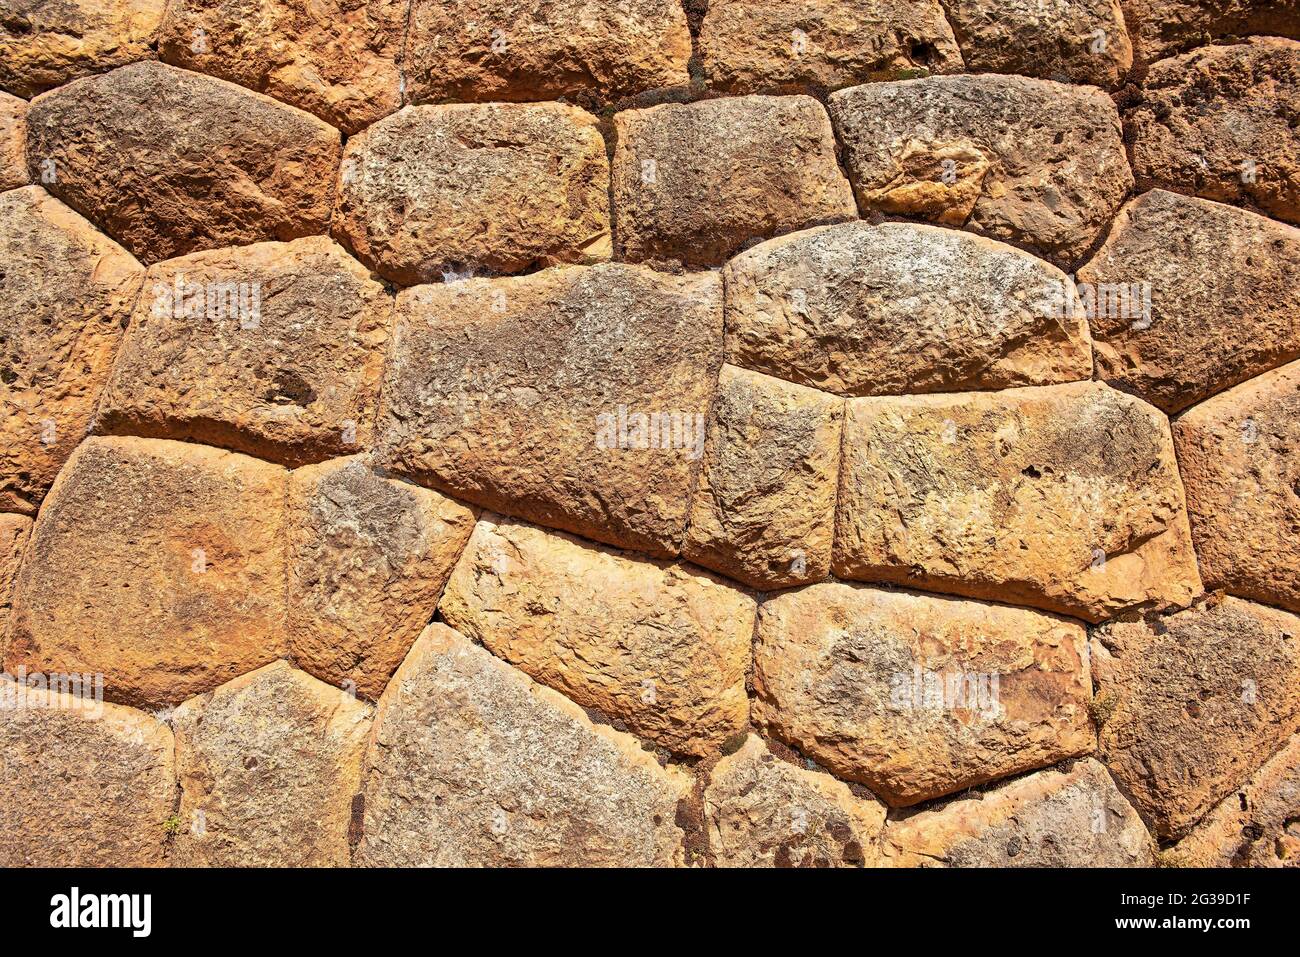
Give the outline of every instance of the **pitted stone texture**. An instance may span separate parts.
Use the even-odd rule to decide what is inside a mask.
[[[1179,838],[1200,818],[1254,772],[1300,728],[1300,617],[1227,596],[1162,618],[1105,624],[1092,638],[1092,657],[1099,713],[1107,715],[1099,731],[1099,756],[1163,838]]]
[[[298,666],[328,683],[353,689],[363,697],[376,700],[425,625],[431,620],[443,588],[474,528],[475,511],[431,490],[377,475],[363,457],[357,456],[298,469],[290,475],[288,490],[289,556],[288,629],[290,648]]]
[[[610,258],[608,162],[595,117],[576,107],[557,103],[515,104],[506,103],[408,107],[350,139],[343,158],[333,231],[363,263],[397,284],[412,285],[481,273],[513,273],[556,264],[601,262]]]
[[[969,71],[1026,75],[1063,82],[1091,84],[1109,89],[1117,85],[1133,64],[1133,50],[1119,0],[1075,0],[1071,2],[1032,0],[944,0],[944,7]]]
[[[1300,612],[1300,453],[1300,362],[1293,362],[1220,394],[1188,411],[1175,422],[1174,435],[1201,573],[1208,588],[1223,588],[1233,594]]]
[[[1112,218],[1134,183],[1121,138],[1121,125],[1114,104],[1102,90],[1020,77],[988,75],[940,77],[858,86],[831,94],[830,111],[846,151],[846,160],[859,203],[866,210],[909,215],[963,228],[1021,247],[1067,269],[1083,256]]]
[[[925,810],[887,825],[884,838],[884,862],[895,867],[1151,867],[1154,863],[1152,840],[1137,813],[1116,787],[1104,767],[1093,759],[1084,759],[1065,771],[1048,769],[975,796],[958,798],[938,808]]]
[[[733,258],[725,267],[728,362],[842,395],[896,394],[990,389],[1057,383],[1091,378],[1092,362],[1086,318],[1072,282],[1058,269],[1013,247],[959,231],[912,223],[869,224],[857,222],[809,230],[767,241]]]
[[[393,301],[364,268],[327,237],[310,237],[287,243],[266,243],[197,253],[152,266],[97,414],[96,431],[190,440],[243,452],[294,466],[352,452],[371,445],[384,357],[393,318]]]
[[[0,867],[163,867],[167,833],[165,825],[175,806],[174,737],[166,724],[142,712],[84,697],[19,686],[0,679]]]
[[[442,620],[527,674],[578,703],[623,722],[628,730],[674,751],[694,755],[715,754],[728,739],[746,731],[749,709],[745,686],[755,614],[755,600],[732,585],[687,566],[632,557],[561,534],[490,515],[480,521],[438,607]]]
[[[1191,833],[1163,855],[1164,862],[1183,867],[1300,867],[1300,737],[1293,737],[1286,747],[1271,758],[1250,780],[1245,782],[1204,818]]]
[[[684,863],[683,832],[675,822],[679,803],[690,793],[691,778],[680,770],[664,768],[631,737],[592,723],[579,707],[556,692],[539,685],[444,625],[429,625],[380,699],[366,765],[364,836],[356,852],[356,863],[371,866],[670,866]]]
[[[464,281],[405,290],[398,297],[396,339],[385,385],[381,445],[385,467],[467,501],[611,544],[669,557],[678,553],[687,517],[688,500],[702,453],[708,408],[721,361],[722,331],[721,283],[716,275],[670,276],[630,265],[612,264],[593,267],[558,269],[513,279]]]
[[[160,32],[159,49],[163,61],[233,82],[309,112],[351,135],[401,107],[401,76],[398,63],[405,35],[409,0],[171,0]]]
[[[1085,630],[1081,624],[1032,610],[831,582],[784,593],[762,603],[755,645],[755,722],[844,778],[861,782],[894,807],[906,806],[1091,751],[1096,743],[1087,708],[1091,697]]]
[[[865,5],[847,0],[711,0],[702,22],[699,39],[701,62],[710,86],[731,93],[793,93],[832,89],[869,81],[962,71],[962,57],[938,0],[886,0]]]
[[[287,240],[326,231],[341,150],[339,132],[310,115],[232,84],[151,61],[76,81],[33,100],[28,111],[28,165],[34,179],[41,180],[42,163],[53,163],[54,178],[46,187],[148,264],[200,250],[271,240]]]
[[[1149,63],[1216,39],[1254,34],[1285,36],[1300,39],[1300,3],[1295,0],[1121,0],[1138,57]]]
[[[1141,101],[1125,114],[1132,131],[1133,168],[1140,188],[1157,186],[1222,202],[1246,202],[1279,219],[1300,223],[1300,48],[1299,42],[1269,37],[1231,46],[1209,46],[1155,64],[1145,76]]]
[[[771,753],[761,738],[751,734],[737,752],[722,759],[710,772],[703,794],[708,843],[716,867],[850,867],[876,864],[880,838],[885,823],[885,806],[870,797],[859,797],[847,785],[825,773],[809,771],[781,759]]]
[[[692,499],[691,518],[683,548],[684,557],[759,589],[779,588],[824,579],[830,570],[844,400],[768,376],[724,365],[712,410],[702,467]]]
[[[285,654],[284,613],[283,509],[286,473],[282,468],[232,453],[177,442],[126,437],[90,437],[74,451],[40,512],[14,592],[7,671],[24,664],[28,670],[103,673],[106,699],[153,709],[176,704]]]
[[[13,585],[19,569],[23,553],[30,535],[33,520],[21,515],[0,513],[0,662],[6,649]]]
[[[23,186],[29,182],[26,160],[26,123],[27,101],[0,92],[0,190],[8,190]]]
[[[677,260],[689,266],[717,266],[748,243],[773,235],[857,217],[852,192],[838,166],[833,131],[823,106],[810,96],[744,96],[623,111],[614,116],[616,138],[611,187],[621,255],[632,261]]]
[[[691,42],[685,12],[676,0],[639,0],[635,4],[610,0],[557,0],[544,4],[512,0],[415,0],[411,8],[408,59],[409,94],[413,102],[556,100],[589,94],[608,101],[653,89],[687,84]]]
[[[85,435],[146,272],[131,255],[36,185],[0,194],[0,392],[0,510],[33,514],[64,461]]]
[[[1221,390],[1300,356],[1300,230],[1242,210],[1155,189],[1132,202],[1120,213],[1105,244],[1077,276],[1089,300],[1097,303],[1090,316],[1098,376],[1142,397],[1172,414]]]
[[[181,790],[179,831],[170,861],[173,866],[276,867],[348,866],[348,836],[354,795],[360,792],[362,762],[370,728],[371,707],[279,661],[237,678],[204,695],[186,701],[174,711],[177,773]]]
[[[833,570],[838,577],[883,582],[1038,607],[1098,622],[1131,608],[1187,605],[1201,590],[1168,422],[1155,408],[1095,381],[989,393],[848,400]]]
[[[77,78],[154,57],[151,47],[166,6],[166,0],[37,0],[21,4],[8,2],[0,15],[0,87],[26,99]]]

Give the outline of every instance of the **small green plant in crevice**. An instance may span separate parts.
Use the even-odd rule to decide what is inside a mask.
[[[170,836],[174,836],[180,833],[182,826],[182,820],[179,815],[175,814],[165,819],[162,826],[166,834]]]

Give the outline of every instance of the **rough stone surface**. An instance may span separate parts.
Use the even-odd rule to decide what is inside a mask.
[[[833,131],[823,106],[810,96],[744,96],[623,111],[615,115],[615,146],[611,190],[621,255],[632,261],[677,260],[691,266],[719,265],[750,241],[819,224],[856,218],[851,188],[838,167]]]
[[[26,99],[79,77],[154,57],[151,47],[166,6],[166,0],[35,0],[23,3],[9,2],[0,11],[0,87]]]
[[[513,104],[509,103],[408,107],[350,139],[343,158],[333,232],[365,264],[397,284],[412,285],[481,273],[513,273],[556,264],[601,262],[610,258],[608,160],[595,117],[576,107],[557,103]]]
[[[282,656],[284,650],[283,469],[235,454],[171,441],[120,437],[90,437],[72,455],[41,510],[15,590],[6,670],[25,664],[29,671],[103,673],[105,698],[138,707],[161,708],[202,692]]]
[[[691,42],[684,9],[676,0],[639,0],[635,4],[610,0],[556,0],[543,4],[511,0],[417,0],[412,4],[408,45],[410,94],[414,102],[551,100],[588,93],[606,101],[657,88],[687,84]]]
[[[721,360],[722,322],[720,281],[715,274],[673,277],[632,266],[611,264],[549,271],[514,279],[465,281],[406,290],[398,296],[396,339],[385,385],[381,443],[385,467],[464,500],[611,544],[668,556],[677,554],[686,522],[689,496],[702,453],[707,412]]]
[[[1300,362],[1294,362],[1224,392],[1190,410],[1176,421],[1174,435],[1200,569],[1207,588],[1224,588],[1234,594],[1300,612],[1300,476]]]
[[[24,550],[30,535],[32,520],[25,516],[13,514],[0,514],[0,660],[2,662],[6,646],[13,585],[19,569]]]
[[[755,721],[844,778],[861,782],[893,806],[905,806],[1091,751],[1096,743],[1088,711],[1091,695],[1085,631],[1081,624],[1032,610],[831,582],[784,593],[763,603],[754,647]]]
[[[717,753],[724,742],[747,729],[749,707],[745,686],[755,614],[755,600],[733,586],[688,566],[635,558],[561,534],[488,515],[480,521],[438,607],[442,620],[543,684],[556,689],[574,701],[624,723],[628,730],[674,751],[695,755]]]
[[[0,190],[8,190],[23,186],[29,182],[26,160],[26,132],[25,121],[28,103],[18,98],[0,92]]]
[[[684,557],[757,588],[777,588],[824,579],[830,570],[844,401],[832,395],[724,364],[711,414],[703,464],[692,499],[691,517],[683,550]]]
[[[1131,203],[1120,213],[1105,244],[1077,276],[1095,304],[1091,324],[1098,375],[1172,413],[1300,355],[1300,230],[1224,205],[1154,189]]]
[[[865,4],[841,0],[711,0],[701,25],[699,41],[702,66],[711,87],[731,93],[771,93],[834,89],[862,82],[962,70],[962,57],[938,0],[887,0]]]
[[[1019,77],[986,75],[937,77],[853,87],[830,95],[830,111],[844,146],[854,189],[862,209],[914,216],[965,229],[1022,247],[1067,269],[1083,256],[1112,218],[1134,183],[1122,143],[1120,119],[1110,98],[1099,89]]]
[[[274,239],[288,240],[325,231],[341,152],[339,132],[312,116],[227,82],[147,61],[79,80],[33,100],[28,110],[28,165],[34,179],[41,180],[42,163],[53,163],[53,179],[46,187],[148,264],[199,250]]]
[[[854,222],[809,230],[767,241],[733,258],[725,267],[728,362],[843,395],[895,394],[1006,388],[1021,385],[1041,385],[1091,378],[1092,364],[1087,321],[1073,284],[1060,270],[1011,246],[958,231],[923,224]]]
[[[64,461],[86,432],[143,280],[144,270],[132,256],[36,185],[0,194],[0,374],[0,510],[33,514]]]
[[[1300,37],[1300,3],[1295,0],[1121,0],[1138,57],[1150,63],[1193,46],[1203,45],[1214,39],[1255,34]]]
[[[924,810],[887,826],[884,839],[885,863],[898,867],[1151,867],[1154,863],[1152,841],[1141,820],[1102,766],[1093,759],[1076,762],[1070,770],[1044,770],[985,793],[957,799],[939,808]]]
[[[170,0],[159,38],[159,54],[165,62],[240,84],[306,111],[351,134],[401,107],[401,77],[398,63],[406,33],[408,0]]]
[[[847,785],[827,774],[806,770],[773,755],[760,737],[751,734],[737,752],[724,758],[711,770],[703,793],[708,843],[714,865],[725,867],[838,867],[871,865],[876,862],[886,809],[879,801],[853,793]]]
[[[1100,712],[1106,715],[1099,732],[1099,755],[1163,839],[1179,837],[1279,749],[1300,726],[1300,617],[1227,596],[1159,619],[1105,624],[1092,639],[1092,658]]]
[[[944,7],[969,70],[983,73],[1022,74],[1064,82],[1091,84],[1106,88],[1115,87],[1133,64],[1133,50],[1119,0],[1076,0],[1072,2],[1043,2],[1039,0],[944,0]]]
[[[1097,622],[1134,607],[1184,606],[1201,591],[1169,426],[1163,415],[1141,401],[1095,381],[991,393],[851,399],[847,406],[833,570],[839,577],[884,582],[1044,608]]]
[[[377,475],[363,457],[351,457],[295,470],[290,476],[288,490],[289,555],[288,629],[290,648],[298,666],[326,682],[348,688],[366,698],[377,699],[400,662],[432,616],[444,586],[474,527],[475,511],[436,492]]]
[[[8,680],[0,680],[0,867],[162,867],[167,835],[165,824],[176,804],[172,730],[152,716],[128,708],[54,691],[22,688]],[[22,707],[4,706],[21,700]]]
[[[266,243],[197,253],[152,266],[97,415],[99,431],[191,440],[256,455],[292,466],[358,451],[372,443],[384,357],[393,318],[393,300],[359,263],[326,237],[310,237],[287,243]]]
[[[348,837],[353,798],[360,791],[362,762],[370,727],[371,707],[279,661],[246,674],[178,707],[174,714],[177,772],[181,789],[180,826],[171,862],[174,866],[279,867],[346,866],[349,862]]]
[[[579,707],[557,693],[539,685],[444,625],[433,624],[422,634],[380,701],[366,764],[364,833],[356,855],[357,864],[385,866],[501,866],[505,865],[664,866],[684,863],[683,832],[676,822],[678,807],[691,788],[690,777],[674,768],[664,768],[631,737],[592,723]]]

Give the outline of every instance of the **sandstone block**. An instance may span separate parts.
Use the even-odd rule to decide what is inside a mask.
[[[404,290],[398,297],[395,343],[384,389],[381,447],[385,467],[462,499],[611,544],[669,557],[678,553],[687,517],[688,499],[703,450],[706,414],[722,357],[721,283],[715,274],[674,277],[624,264],[546,271],[515,279],[463,281]]]
[[[293,466],[358,451],[372,443],[383,364],[393,316],[393,301],[367,271],[327,237],[308,237],[288,243],[264,243],[192,254],[151,267],[98,412],[97,431],[183,439],[236,450]]]
[[[23,186],[29,182],[26,160],[26,132],[25,123],[27,103],[19,98],[0,93],[0,190],[8,190]]]
[[[122,334],[141,287],[145,271],[131,255],[36,185],[0,194],[0,354],[0,510],[34,514],[60,467],[86,432],[102,388],[108,378]]]
[[[276,659],[286,652],[284,636],[285,592],[283,534],[284,470],[240,455],[174,441],[91,436],[76,449],[43,506],[15,587],[6,668],[102,674],[107,699],[153,709],[172,705]]]
[[[628,730],[676,752],[707,756],[747,728],[749,709],[745,686],[755,614],[755,600],[733,586],[687,566],[634,558],[565,535],[488,515],[480,521],[438,607],[442,620],[537,680],[578,703],[623,722]]]
[[[678,260],[690,266],[716,266],[753,240],[819,224],[856,218],[851,189],[837,165],[834,136],[824,108],[810,96],[745,96],[622,111],[614,116],[616,136],[611,189],[621,253],[627,260]]]
[[[1138,55],[1144,61],[1153,62],[1191,47],[1203,45],[1214,39],[1253,34],[1300,37],[1300,3],[1295,0],[1121,0]]]
[[[1102,90],[1022,77],[986,75],[938,77],[852,87],[830,95],[830,111],[843,143],[855,193],[863,209],[914,216],[965,229],[1022,247],[1068,270],[1083,255],[1112,218],[1133,184],[1114,104]]]
[[[842,777],[862,783],[894,807],[905,806],[1091,751],[1096,743],[1087,709],[1091,696],[1084,629],[1080,624],[1032,610],[829,582],[770,597],[760,608],[753,677],[755,721]]]
[[[608,205],[608,162],[595,117],[575,107],[557,103],[462,105],[407,107],[351,138],[344,153],[333,231],[367,266],[396,283],[408,285],[462,277],[466,273],[513,273],[556,264],[601,262],[611,257]]]
[[[630,736],[593,724],[579,707],[557,693],[538,684],[442,624],[432,624],[399,668],[379,704],[366,764],[364,833],[355,860],[373,866],[670,866],[683,864],[683,833],[675,821],[678,805],[690,792],[690,777],[675,769],[662,767]]]
[[[855,222],[809,230],[767,241],[735,257],[725,266],[727,359],[734,364],[843,395],[895,394],[1004,388],[1020,385],[1041,385],[1091,378],[1092,362],[1086,319],[1072,282],[1058,269],[1016,248],[963,232],[920,224]]]
[[[288,240],[325,231],[341,152],[339,132],[308,114],[227,82],[147,61],[79,80],[33,100],[28,110],[28,164],[35,179],[44,168],[54,171],[46,187],[148,264],[199,250],[270,240]]]
[[[833,570],[838,577],[885,582],[1042,608],[1098,622],[1133,607],[1186,606],[1201,590],[1169,427],[1163,415],[1140,400],[1093,381],[991,393],[851,399],[847,406]]]
[[[1077,275],[1093,307],[1091,321],[1098,375],[1172,413],[1300,355],[1300,230],[1245,211],[1156,189],[1132,201],[1119,215],[1105,244]]]
[[[377,475],[365,459],[353,456],[299,469],[290,474],[288,488],[288,629],[290,648],[298,666],[326,682],[352,689],[366,698],[377,699],[422,629],[431,620],[444,586],[474,527],[476,512],[436,492]]]
[[[23,553],[30,535],[33,520],[21,515],[0,513],[0,661],[3,661],[7,640],[13,585],[19,569]]]

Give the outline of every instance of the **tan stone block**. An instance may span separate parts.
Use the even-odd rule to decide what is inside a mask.
[[[26,185],[29,181],[26,160],[26,121],[27,103],[19,98],[0,93],[0,190],[8,190]]]
[[[13,585],[19,570],[23,554],[30,535],[32,520],[25,516],[14,514],[0,514],[0,662],[2,662],[7,647]]]

